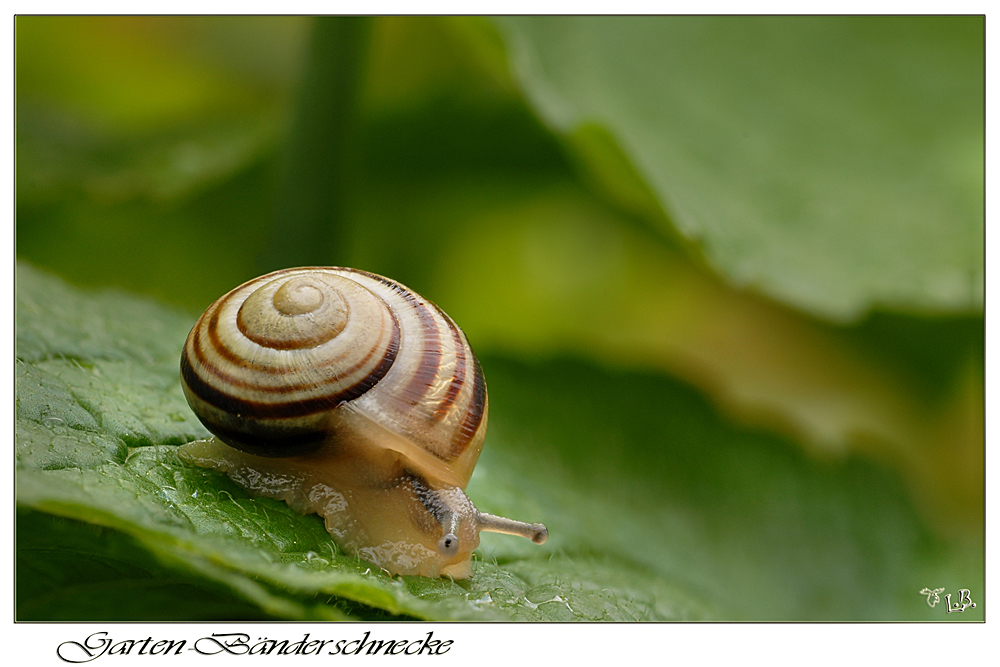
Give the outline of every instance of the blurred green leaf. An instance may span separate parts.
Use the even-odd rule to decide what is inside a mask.
[[[288,87],[290,73],[298,66],[297,58],[289,53],[288,44],[297,40],[304,24],[303,19],[274,17],[233,17],[226,20],[184,17],[18,16],[15,25],[17,41],[17,92],[20,97],[63,108],[85,123],[127,136],[209,115],[258,105]]]
[[[295,54],[303,19],[238,18],[223,22],[208,18],[166,17],[17,17],[16,147],[18,253],[92,285],[119,285],[180,303],[203,305],[218,294],[204,276],[218,273],[236,279],[258,250],[220,252],[235,247],[234,238],[255,240],[257,249],[265,243],[271,222],[260,214],[272,206],[278,146],[286,130],[288,98],[298,63]],[[248,44],[259,43],[249,54]]]
[[[902,469],[914,496],[940,531],[958,535],[981,530],[983,501],[982,362],[982,316],[935,319],[885,315],[851,328],[816,321],[769,301],[728,288],[654,235],[572,182],[526,171],[524,179],[500,184],[453,177],[440,183],[418,181],[419,198],[402,187],[362,189],[360,196],[370,203],[355,216],[359,236],[348,262],[395,275],[445,308],[465,328],[477,350],[539,360],[568,353],[618,367],[660,369],[689,382],[710,396],[730,417],[788,435],[812,453],[824,456],[864,453]],[[392,241],[420,229],[405,248]]]
[[[633,209],[649,208],[642,194],[650,190],[670,219],[657,219],[667,235],[676,227],[732,285],[749,287],[811,313],[841,321],[857,320],[873,307],[938,312],[981,310],[983,293],[983,86],[984,38],[982,17],[506,17],[498,19],[516,77],[539,114],[567,141],[593,175]]]
[[[655,218],[671,229],[655,196],[616,145],[600,155],[601,182],[615,191],[612,201],[574,176],[565,148],[527,112],[502,75],[485,66],[477,79],[467,72],[417,69],[407,96],[369,90],[346,217],[327,253],[332,261],[392,275],[444,305],[470,333],[479,350],[495,350],[533,358],[572,352],[606,363],[666,370],[700,387],[731,415],[791,435],[814,453],[864,452],[903,469],[914,493],[941,531],[979,531],[982,517],[982,376],[982,314],[935,316],[878,312],[849,327],[822,321],[737,288],[691,259],[679,234],[665,234],[640,221]],[[503,44],[478,21],[389,20],[376,24],[377,63],[372,67],[370,88],[394,90],[392,75],[407,70],[409,54],[447,51],[452,62],[489,64]],[[613,141],[603,127],[589,123],[582,130],[596,142]],[[440,37],[443,26],[466,38],[466,48]],[[373,107],[370,98],[383,99],[388,108]],[[495,86],[470,83],[486,78]]]
[[[915,592],[929,584],[981,589],[979,551],[957,552],[925,529],[892,473],[855,459],[817,464],[782,439],[734,428],[691,389],[659,375],[602,370],[574,361],[526,364],[494,356],[483,359],[491,389],[491,436],[468,492],[485,511],[545,519],[553,536],[544,548],[496,534],[484,536],[472,580],[460,582],[388,576],[336,549],[318,517],[297,515],[281,502],[252,498],[222,475],[181,463],[173,445],[205,435],[181,397],[175,361],[190,319],[128,295],[79,292],[21,263],[18,267],[17,492],[20,578],[59,571],[54,582],[19,585],[19,617],[37,619],[287,618],[313,620],[402,617],[442,620],[938,619]],[[60,610],[54,586],[69,580],[107,582],[113,597],[152,587],[150,609],[133,602],[113,612],[84,601]],[[217,604],[192,610],[183,600],[204,598],[221,589]],[[157,579],[177,582],[177,598],[156,584]]]

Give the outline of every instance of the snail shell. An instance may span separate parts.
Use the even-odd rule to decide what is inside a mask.
[[[320,513],[337,544],[393,574],[471,576],[471,551],[478,545],[480,530],[511,533],[544,543],[546,528],[478,512],[464,492],[484,443],[489,403],[483,373],[461,329],[439,308],[402,285],[381,276],[352,269],[311,267],[278,271],[247,282],[214,302],[191,329],[181,359],[182,386],[191,408],[215,438],[181,446],[180,457],[195,464],[222,470],[253,494],[284,500],[300,513]]]

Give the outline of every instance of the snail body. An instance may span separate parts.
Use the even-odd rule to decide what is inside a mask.
[[[461,329],[438,307],[393,280],[353,269],[312,267],[277,271],[242,284],[212,304],[193,327],[181,357],[182,388],[193,411],[215,437],[181,446],[179,454],[187,462],[224,471],[252,494],[284,500],[296,511],[323,515],[327,529],[341,547],[394,574],[470,577],[472,555],[482,530],[517,534],[542,544],[548,535],[544,525],[519,522],[479,512],[464,493],[483,445],[488,417],[488,397],[482,371]]]

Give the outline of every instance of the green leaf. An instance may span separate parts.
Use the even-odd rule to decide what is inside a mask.
[[[983,295],[983,86],[984,38],[982,17],[506,17],[496,19],[507,45],[511,67],[531,104],[580,159],[584,169],[626,208],[654,221],[668,237],[680,232],[730,284],[753,289],[813,314],[839,321],[855,321],[874,307],[923,312],[964,312],[981,310]]]
[[[574,360],[527,363],[496,355],[482,359],[491,390],[491,433],[468,492],[482,510],[546,521],[552,538],[542,547],[505,536],[485,535],[469,581],[389,576],[339,551],[315,515],[300,516],[278,501],[251,498],[226,477],[179,461],[174,445],[205,435],[180,394],[176,359],[191,318],[123,293],[78,291],[24,264],[17,265],[17,613],[20,620],[370,619],[493,620],[884,619],[940,620],[945,616],[928,607],[917,591],[926,586],[982,590],[981,548],[943,543],[924,526],[894,472],[857,459],[816,462],[784,439],[729,424],[693,389],[662,375],[602,369]],[[982,605],[955,620],[982,619]]]
[[[850,328],[820,322],[772,302],[724,286],[654,235],[575,184],[532,177],[504,187],[454,180],[421,184],[419,198],[398,187],[362,191],[368,203],[355,224],[365,231],[349,263],[398,276],[446,309],[469,335],[477,351],[538,359],[572,354],[614,367],[659,369],[699,387],[729,417],[787,434],[814,455],[864,454],[890,463],[903,473],[917,501],[943,534],[981,531],[983,501],[982,466],[983,317],[926,318],[885,314]]]
[[[255,620],[270,620],[275,618],[261,612],[259,607],[236,596],[228,588],[197,577],[186,576],[181,568],[163,566],[140,544],[123,532],[42,513],[18,511],[17,518],[18,621],[91,621],[128,619],[154,621],[184,619],[193,621],[232,618]]]

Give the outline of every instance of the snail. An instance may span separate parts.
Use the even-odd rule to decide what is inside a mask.
[[[186,341],[180,363],[183,390],[191,408],[214,437],[180,446],[179,455],[189,463],[222,471],[254,495],[284,500],[297,512],[321,514],[332,537],[342,548],[394,574],[466,578],[472,575],[471,552],[479,545],[479,531],[508,533],[544,543],[549,532],[541,523],[528,524],[478,511],[464,492],[484,443],[489,403],[482,370],[461,329],[438,307],[397,282],[375,274],[347,268],[311,267],[276,271],[243,284],[214,302],[195,324]]]

